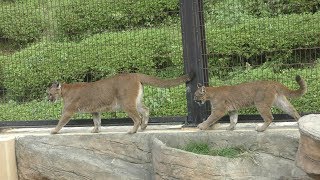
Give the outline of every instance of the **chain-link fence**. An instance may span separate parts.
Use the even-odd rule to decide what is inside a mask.
[[[46,88],[54,81],[67,82],[90,82],[122,72],[138,72],[163,77],[174,77],[198,68],[202,75],[197,77],[192,86],[197,82],[212,85],[237,84],[241,82],[260,79],[277,80],[292,88],[298,88],[293,78],[297,74],[301,75],[308,83],[308,94],[292,102],[299,112],[309,113],[319,111],[320,97],[319,77],[320,43],[320,2],[316,0],[281,0],[277,1],[255,0],[178,0],[62,0],[1,0],[0,8],[0,120],[25,120],[58,119],[61,113],[62,103],[50,104],[46,98]],[[196,107],[192,102],[192,87],[186,100],[185,84],[176,88],[166,89],[145,87],[145,104],[150,107],[151,116],[184,116],[191,113],[190,108]],[[123,113],[104,113],[103,118],[126,117]],[[203,60],[200,68],[187,62]],[[254,109],[243,110],[243,114],[256,114]],[[73,118],[88,118],[89,116],[79,114]],[[195,49],[193,56],[188,55]]]
[[[204,0],[203,11],[205,18],[206,42],[207,52],[203,55],[208,59],[209,67],[209,84],[214,86],[225,85],[231,85],[254,80],[275,80],[280,82],[293,89],[298,87],[294,77],[297,75],[301,75],[308,85],[308,93],[300,98],[292,100],[292,103],[296,108],[300,112],[306,113],[319,112],[320,106],[320,86],[319,82],[320,76],[320,1],[318,0],[293,0],[266,1],[262,0]],[[247,109],[242,111],[243,114],[257,114],[258,112],[254,109]],[[272,113],[284,113],[274,109]]]
[[[46,98],[46,91],[52,82],[56,81],[68,83],[77,82],[90,82],[122,72],[138,72],[165,78],[175,77],[183,74],[183,67],[180,18],[179,13],[179,0],[173,0],[93,0],[89,1],[81,0],[45,0],[41,1],[35,0],[0,1],[0,60],[1,64],[0,71],[0,120],[37,120],[58,119],[63,105],[59,102],[55,104],[49,103]],[[185,84],[176,88],[166,89],[155,88],[146,86],[144,90],[144,102],[150,109],[151,116],[177,116],[186,114]],[[117,112],[104,114],[102,118],[114,118],[125,117],[125,113]],[[72,118],[92,118],[88,115],[79,114]]]

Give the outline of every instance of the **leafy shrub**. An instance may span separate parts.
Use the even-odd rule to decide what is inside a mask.
[[[252,18],[256,18],[275,17],[285,15],[293,14],[297,14],[314,13],[318,11],[320,7],[320,1],[318,0],[262,0],[204,0],[204,6],[206,19],[208,19],[208,23],[214,22],[217,26],[232,26],[234,25]]]
[[[272,1],[266,0],[260,1],[262,0],[245,0],[247,1],[243,1],[249,12],[253,15],[257,17],[272,17],[277,16],[283,14],[297,14],[310,13],[314,13],[319,10],[320,6],[320,1],[318,0],[278,0]]]
[[[231,27],[242,22],[243,22],[255,17],[252,17],[245,7],[246,3],[243,3],[243,0],[221,0],[217,1],[207,0],[205,1],[204,2],[204,13],[206,22],[206,25],[214,25],[215,29],[218,28]]]
[[[172,77],[181,74],[183,65],[181,57],[181,46],[179,45],[182,37],[172,37],[169,33],[165,33],[170,29],[154,29],[152,34],[146,30],[142,30],[133,37],[134,31],[118,33],[107,33],[94,36],[78,43],[61,43],[45,42],[36,44],[12,55],[3,57],[7,64],[4,68],[4,86],[12,91],[9,95],[12,99],[21,101],[41,98],[43,96],[45,89],[52,81],[57,80],[66,82],[85,81],[93,81],[121,72],[143,72],[155,75],[167,75],[164,77]],[[159,65],[158,62],[166,62],[166,63]],[[174,67],[176,71],[171,71]],[[161,70],[162,73],[156,73]]]
[[[56,12],[57,16],[58,29],[63,33],[60,33],[72,40],[79,40],[86,36],[107,31],[123,30],[135,27],[152,27],[160,24],[173,18],[170,17],[177,17],[179,12],[179,6],[178,1],[167,0],[153,1],[140,0],[134,1],[127,0],[109,1],[103,1],[99,0],[89,1],[76,0],[62,5]]]
[[[51,36],[48,38],[56,39],[56,36],[60,39],[68,38],[66,39],[78,40],[93,34],[102,33],[106,31],[112,31],[125,30],[130,28],[143,27],[152,27],[172,22],[178,22],[179,18],[179,2],[170,0],[151,1],[143,0],[134,1],[128,0],[109,1],[97,0],[90,1],[76,0],[71,1],[67,0],[62,0],[58,2],[54,1],[47,1],[41,2],[34,0],[26,1],[12,1],[0,2],[1,7],[0,12],[0,37],[12,41],[17,45],[22,45],[40,40],[44,36]]]
[[[299,50],[299,48],[308,48],[317,47],[320,42],[318,35],[320,28],[319,19],[320,21],[320,13],[314,13],[316,14],[293,15],[283,16],[276,18],[268,18],[252,19],[248,22],[239,24],[231,28],[206,28],[208,54],[214,54],[214,58],[210,57],[209,63],[211,67],[222,67],[243,66],[247,62],[253,65],[259,65],[270,61],[278,63],[278,67],[281,67],[281,64],[298,63],[312,63],[315,61],[314,57],[320,56],[320,49],[315,49],[313,57],[307,56],[301,56],[301,60],[297,61],[295,57],[296,54],[302,54],[303,49]],[[221,73],[219,70],[214,73]]]
[[[0,19],[0,38],[6,39],[13,42],[17,45],[25,44],[28,43],[33,42],[41,38],[44,30],[46,29],[46,22],[42,19],[43,15],[39,9],[34,9],[33,5],[27,4],[14,3],[1,8]]]
[[[3,58],[0,56],[0,98],[4,95],[5,91],[4,93],[5,88],[4,85],[3,81],[4,83],[4,78],[3,69],[5,65],[4,62]]]

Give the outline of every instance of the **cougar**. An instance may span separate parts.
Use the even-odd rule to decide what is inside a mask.
[[[100,131],[101,123],[101,112],[123,110],[133,120],[134,124],[133,128],[127,133],[136,133],[140,125],[142,130],[145,130],[147,126],[149,118],[149,109],[142,103],[143,93],[143,85],[149,85],[164,88],[172,87],[189,81],[192,79],[187,75],[172,79],[162,79],[144,74],[134,73],[123,73],[125,74],[120,74],[94,82],[66,84],[53,83],[47,91],[48,93],[48,100],[53,102],[54,101],[61,97],[64,105],[62,115],[56,127],[50,132],[53,134],[58,133],[59,130],[68,123],[70,119],[76,112],[91,113],[93,117],[94,127],[91,133],[96,133]]]
[[[271,124],[273,117],[271,110],[271,106],[276,106],[297,120],[301,117],[287,98],[296,98],[301,96],[307,92],[307,86],[305,82],[301,77],[297,75],[296,80],[300,87],[296,90],[291,90],[282,84],[274,81],[259,81],[249,82],[231,86],[207,87],[198,84],[198,88],[194,94],[194,100],[200,104],[204,104],[206,101],[210,101],[211,105],[211,114],[206,120],[198,125],[198,129],[204,130],[215,123],[228,112],[230,117],[230,124],[227,128],[227,130],[232,130],[234,129],[238,119],[238,113],[236,111],[244,107],[255,106],[265,122],[262,126],[257,126],[256,129],[259,132],[265,131],[267,127]]]

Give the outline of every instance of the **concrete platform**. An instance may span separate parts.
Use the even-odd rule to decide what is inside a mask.
[[[7,129],[2,131],[0,138],[10,137],[15,140],[15,145],[17,168],[17,176],[21,179],[135,179],[167,179],[172,176],[178,179],[207,179],[212,176],[222,180],[228,177],[232,179],[261,179],[298,178],[306,179],[307,175],[295,166],[294,159],[298,147],[299,135],[298,124],[294,122],[275,122],[264,132],[256,132],[254,128],[262,123],[239,123],[234,131],[223,130],[230,124],[226,123],[217,124],[210,130],[202,131],[194,127],[186,127],[181,124],[163,125],[149,125],[145,131],[139,131],[135,134],[126,134],[133,126],[104,126],[100,133],[89,133],[93,127],[64,127],[58,135],[51,135],[50,130],[54,127],[38,128],[27,128]],[[250,154],[243,155],[243,159],[239,158],[233,160],[220,157],[214,157],[196,154],[180,150],[179,147],[184,147],[192,141],[206,143],[213,147],[240,146],[249,150]],[[235,164],[243,164],[238,166]]]
[[[14,137],[28,135],[43,135],[50,134],[50,131],[54,126],[50,127],[36,128],[23,128],[3,129],[0,133],[0,138],[10,137]],[[177,124],[175,125],[148,125],[147,129],[144,131],[137,130],[139,131],[136,133],[154,133],[175,132],[191,132],[202,131],[195,127],[186,127],[182,124]],[[277,122],[271,124],[266,131],[282,130],[289,129],[298,129],[298,122]],[[93,127],[65,127],[58,133],[62,135],[65,134],[89,134]],[[133,126],[101,126],[101,134],[110,133],[127,133]],[[238,123],[234,131],[253,131],[257,125],[262,125],[262,123]],[[225,128],[230,124],[226,123],[217,123],[208,130],[206,131],[213,131],[211,130],[220,131],[225,131]]]

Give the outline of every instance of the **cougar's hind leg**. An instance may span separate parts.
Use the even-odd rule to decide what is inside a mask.
[[[264,124],[260,126],[258,126],[256,127],[256,131],[260,132],[265,131],[268,126],[272,123],[273,117],[273,116],[271,112],[271,105],[270,107],[262,106],[257,106],[257,108],[264,121]]]
[[[62,128],[63,127],[70,121],[70,119],[74,113],[72,110],[72,112],[68,112],[64,111],[57,125],[54,129],[51,130],[51,134],[55,134],[59,132]]]
[[[294,107],[285,96],[278,96],[274,104],[279,108],[289,115],[291,116],[297,121],[299,120],[300,116],[299,114]]]
[[[238,120],[238,115],[237,111],[231,111],[229,112],[230,120],[230,125],[225,129],[228,130],[234,130]]]
[[[207,120],[201,123],[197,126],[199,129],[204,130],[208,129],[209,127],[215,123],[221,118],[225,115],[226,111],[226,109],[223,105],[219,107],[215,107],[215,109],[212,109],[212,113],[211,114],[207,119]]]
[[[138,113],[136,105],[126,105],[123,109],[127,114],[134,122],[134,126],[133,126],[132,130],[128,131],[129,135],[130,134],[136,133],[138,129],[141,124],[141,118],[139,112]]]
[[[145,130],[148,124],[149,118],[149,110],[143,103],[143,89],[141,84],[139,84],[138,87],[138,94],[136,100],[136,104],[137,110],[141,117],[142,117],[142,121],[140,126],[142,131]]]
[[[264,121],[264,124],[256,127],[256,131],[260,132],[265,131],[267,127],[271,124],[273,120],[273,116],[271,110],[271,108],[275,101],[277,96],[276,97],[276,93],[275,89],[271,89],[270,91],[262,91],[259,93],[257,93],[254,104]]]
[[[94,125],[94,127],[91,132],[92,133],[96,133],[100,132],[101,126],[101,114],[97,112],[93,112],[95,113],[92,113]]]
[[[148,124],[149,118],[149,109],[142,103],[138,105],[137,109],[140,114],[141,114],[142,118],[141,126],[140,126],[142,131],[145,130]]]

